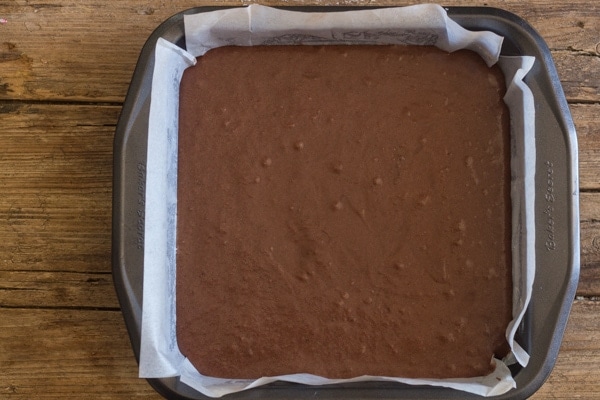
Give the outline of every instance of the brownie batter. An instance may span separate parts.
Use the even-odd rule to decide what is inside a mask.
[[[510,204],[509,115],[502,98],[506,89],[500,69],[487,67],[479,56],[467,50],[450,54],[431,47],[373,46],[271,46],[267,47],[225,47],[212,50],[185,72],[181,85],[178,176],[177,333],[179,348],[203,375],[230,378],[249,378],[296,373],[310,373],[331,378],[347,378],[364,375],[440,378],[481,376],[490,373],[492,357],[506,354],[505,328],[511,319]]]

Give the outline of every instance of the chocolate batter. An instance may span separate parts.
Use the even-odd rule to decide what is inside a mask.
[[[246,378],[295,373],[310,373],[337,379],[365,375],[441,378],[478,376],[490,373],[492,356],[506,354],[505,330],[511,317],[509,116],[502,99],[505,90],[503,76],[497,68],[488,68],[477,54],[466,51],[449,54],[430,47],[360,46],[274,46],[270,47],[228,47],[211,50],[183,75],[180,102],[177,283],[177,332],[180,349],[203,375],[232,378]]]

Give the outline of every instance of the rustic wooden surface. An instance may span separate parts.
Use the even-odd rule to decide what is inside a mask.
[[[112,142],[116,123],[141,46],[154,28],[170,15],[197,5],[240,5],[237,1],[180,0],[175,2],[152,0],[44,0],[0,0],[0,249],[0,398],[13,399],[52,398],[160,398],[146,382],[137,378],[137,369],[113,287],[111,273],[111,210]],[[485,2],[449,0],[444,5],[492,6],[506,9],[523,17],[545,38],[552,52],[579,136],[581,208],[581,280],[555,370],[534,398],[600,398],[600,152],[600,4],[595,0],[492,0]],[[401,5],[413,3],[389,0],[311,0],[303,2],[272,0],[263,2],[268,5]]]

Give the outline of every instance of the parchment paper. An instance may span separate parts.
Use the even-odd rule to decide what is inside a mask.
[[[529,303],[535,271],[534,188],[535,156],[533,95],[522,80],[534,63],[533,57],[499,57],[502,38],[490,32],[469,32],[448,18],[443,8],[436,5],[425,5],[379,10],[348,11],[332,13],[307,13],[278,10],[258,5],[185,16],[186,51],[160,38],[156,47],[149,121],[147,166],[144,283],[140,370],[140,378],[155,378],[180,376],[181,381],[208,396],[217,397],[280,380],[314,385],[371,380],[378,380],[449,387],[485,396],[499,395],[517,386],[506,365],[517,362],[526,367],[530,357],[513,338]],[[434,45],[449,52],[465,48],[478,52],[490,67],[497,62],[504,72],[508,89],[505,99],[511,113],[511,164],[512,174],[511,193],[512,203],[513,319],[505,332],[512,351],[504,360],[495,360],[496,369],[489,376],[463,379],[407,379],[399,377],[380,377],[364,376],[343,380],[333,380],[306,374],[297,374],[251,380],[220,379],[202,376],[178,350],[175,329],[175,289],[176,213],[178,105],[179,85],[183,70],[195,63],[195,58],[212,48],[225,45],[328,44],[332,43]]]

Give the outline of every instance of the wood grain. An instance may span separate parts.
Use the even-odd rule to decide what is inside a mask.
[[[199,5],[240,5],[240,2],[230,1],[199,2],[191,0],[172,2],[137,0],[102,2],[95,0],[85,0],[74,2],[52,0],[43,2],[0,2],[0,14],[7,22],[0,27],[0,99],[31,99],[118,102],[123,100],[140,50],[150,33],[164,20],[175,13]],[[600,72],[600,57],[598,53],[600,26],[597,16],[597,3],[593,0],[558,3],[551,0],[509,1],[490,1],[483,3],[452,0],[443,3],[449,6],[483,5],[502,8],[521,16],[539,31],[552,50],[568,100],[580,102],[600,102],[599,76]],[[268,5],[396,5],[417,3],[413,1],[322,0],[323,1],[264,1]]]
[[[137,368],[120,313],[114,312],[87,310],[33,310],[0,308],[0,366],[0,398],[13,399],[54,398],[124,398],[141,397],[151,399],[160,398],[144,380],[137,378]],[[575,302],[558,359],[550,378],[533,398],[540,399],[573,399],[575,392],[579,398],[590,399],[597,398],[600,388],[600,301],[579,300]]]
[[[120,311],[111,274],[107,273],[97,274],[54,271],[0,271],[0,306],[14,308],[54,308],[67,309],[71,308],[82,309],[105,309],[113,311]]]
[[[583,191],[600,191],[600,104],[572,104],[570,107],[577,133],[579,149],[579,171],[580,189]]]
[[[581,193],[580,198],[581,242],[581,269],[578,290],[578,295],[583,296],[600,296],[600,196],[596,193]]]
[[[600,301],[576,300],[574,304],[556,365],[549,379],[536,394],[533,398],[538,399],[596,399],[600,398],[600,329]]]
[[[0,307],[0,392],[0,398],[6,399],[67,398],[79,399],[88,398],[160,398],[145,381],[137,378],[137,365],[131,349],[121,313],[117,311],[13,309]]]
[[[110,258],[111,230],[112,144],[116,123],[141,47],[154,29],[170,15],[198,5],[242,5],[244,1],[82,0],[0,0],[0,222],[0,399],[61,398],[160,399],[146,381],[137,378],[137,368],[112,285]],[[577,296],[554,372],[536,395],[536,399],[600,398],[600,177],[600,4],[594,0],[497,0],[482,2],[447,0],[444,5],[500,7],[521,16],[541,34],[549,46],[576,126],[579,143],[581,206],[581,275]],[[262,4],[278,6],[309,5],[407,5],[418,1],[374,0],[265,0]]]
[[[0,186],[4,192],[0,199],[0,217],[5,223],[0,226],[0,305],[31,307],[41,303],[54,307],[73,305],[84,307],[118,307],[108,287],[110,268],[112,157],[112,141],[119,108],[114,106],[43,104],[0,105],[4,131],[0,138],[0,148],[5,149],[0,156]],[[598,217],[600,195],[585,192],[581,194],[581,251],[582,259],[579,295],[600,296],[600,221]],[[599,159],[593,151],[599,144],[600,106],[576,104],[571,107],[576,123],[580,141],[582,187],[597,188],[597,172]],[[583,180],[587,175],[590,181],[585,184]]]
[[[112,144],[119,107],[87,105],[82,106],[33,104],[0,104],[0,116],[2,123],[0,138],[0,187],[2,194],[0,201],[0,271],[38,271],[59,272],[70,271],[94,273],[110,271],[112,160]]]

